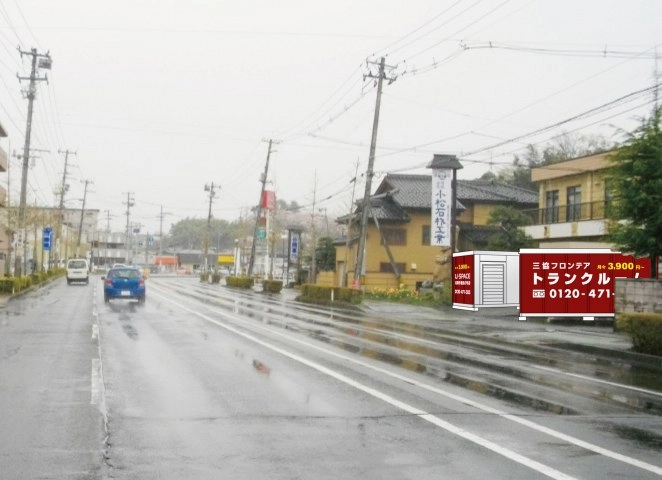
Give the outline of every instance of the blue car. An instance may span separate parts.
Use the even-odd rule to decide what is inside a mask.
[[[104,281],[104,300],[107,304],[111,299],[134,299],[141,303],[145,303],[146,294],[145,279],[141,270],[131,267],[119,267],[115,268],[111,268],[103,279]]]

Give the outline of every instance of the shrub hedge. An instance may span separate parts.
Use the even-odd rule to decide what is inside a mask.
[[[646,313],[622,313],[617,316],[614,327],[617,331],[621,331],[629,334],[632,339],[634,350],[640,353],[662,356],[662,314]]]
[[[327,304],[334,302],[338,302],[352,304],[356,304],[361,303],[363,295],[361,290],[344,287],[332,287],[309,284],[305,284],[301,286],[301,294],[299,297],[300,300],[314,303]]]
[[[283,285],[283,282],[279,280],[265,280],[262,282],[263,288],[263,292],[266,293],[280,293],[282,289]]]
[[[254,279],[250,277],[245,277],[228,276],[226,279],[226,286],[244,289],[249,289],[253,287],[254,283]]]
[[[42,272],[16,277],[11,276],[0,278],[0,292],[5,293],[14,294],[24,290],[34,285],[37,285],[51,278],[61,276],[66,273],[66,269],[52,269],[46,272]]]

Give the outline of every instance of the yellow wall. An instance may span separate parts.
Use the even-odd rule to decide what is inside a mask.
[[[401,276],[399,282],[393,273],[380,273],[380,262],[389,262],[389,257],[383,245],[378,231],[374,224],[369,224],[366,241],[366,269],[365,284],[366,288],[377,288],[397,287],[401,284],[405,284],[409,289],[414,289],[417,283],[432,279],[435,266],[435,257],[442,251],[441,247],[427,245],[423,245],[423,226],[431,224],[431,214],[417,213],[412,213],[410,222],[392,225],[386,224],[380,224],[383,230],[390,228],[401,228],[407,230],[407,241],[405,246],[398,246],[388,245],[396,263],[405,263],[405,272],[400,272]],[[354,275],[354,266],[357,244],[350,245],[348,257],[348,285],[351,286]],[[337,245],[336,250],[336,273],[341,271],[341,266],[345,259],[346,245]],[[335,280],[337,286],[341,283],[340,272]],[[412,263],[416,265],[415,271],[412,267]]]
[[[410,213],[410,222],[392,225],[380,223],[381,229],[396,228],[402,228],[407,230],[407,241],[405,246],[388,245],[396,263],[405,263],[405,272],[400,272],[401,276],[399,281],[392,272],[386,273],[380,273],[380,262],[389,263],[388,255],[383,245],[378,231],[374,224],[369,223],[366,242],[366,274],[364,280],[364,284],[367,289],[397,287],[401,284],[413,290],[417,283],[433,279],[436,256],[444,250],[440,247],[422,244],[423,225],[431,226],[431,216],[429,212],[421,213]],[[458,217],[458,221],[478,225],[486,225],[490,213],[497,205],[478,204],[470,206]],[[342,281],[342,265],[345,260],[346,245],[336,245],[336,270],[335,285],[340,285]],[[347,268],[348,286],[352,285],[357,244],[350,245],[347,257]],[[462,244],[457,246],[465,249],[466,245]],[[412,269],[412,264],[416,264],[416,269]]]
[[[488,204],[476,204],[470,206],[458,216],[458,221],[462,223],[468,223],[474,225],[487,225],[487,222],[491,213],[498,205]]]
[[[609,153],[603,153],[548,165],[532,169],[532,181],[539,183],[539,208],[545,208],[546,192],[559,190],[559,206],[567,206],[567,187],[581,186],[581,203],[598,202],[605,200],[605,170],[610,166]]]
[[[557,190],[559,191],[559,206],[567,206],[567,188],[577,186],[581,186],[581,203],[598,202],[605,200],[605,181],[603,172],[585,172],[565,177],[545,180],[540,183],[539,198],[539,204],[541,208],[545,208],[546,196],[546,192]]]

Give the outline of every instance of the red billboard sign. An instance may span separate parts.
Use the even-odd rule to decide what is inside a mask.
[[[469,252],[465,255],[454,255],[452,264],[453,306],[461,308],[462,305],[473,308],[475,302],[474,299],[475,277],[474,266],[474,259],[473,252]]]
[[[650,278],[651,268],[650,259],[639,259],[602,249],[521,249],[520,254],[520,292],[519,299],[521,316],[582,316],[589,317],[614,315],[614,291],[615,279],[619,277],[632,278]]]

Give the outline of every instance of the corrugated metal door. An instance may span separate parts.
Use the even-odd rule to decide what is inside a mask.
[[[482,263],[482,305],[488,305],[492,304],[501,305],[505,304],[505,264],[501,263]]]

